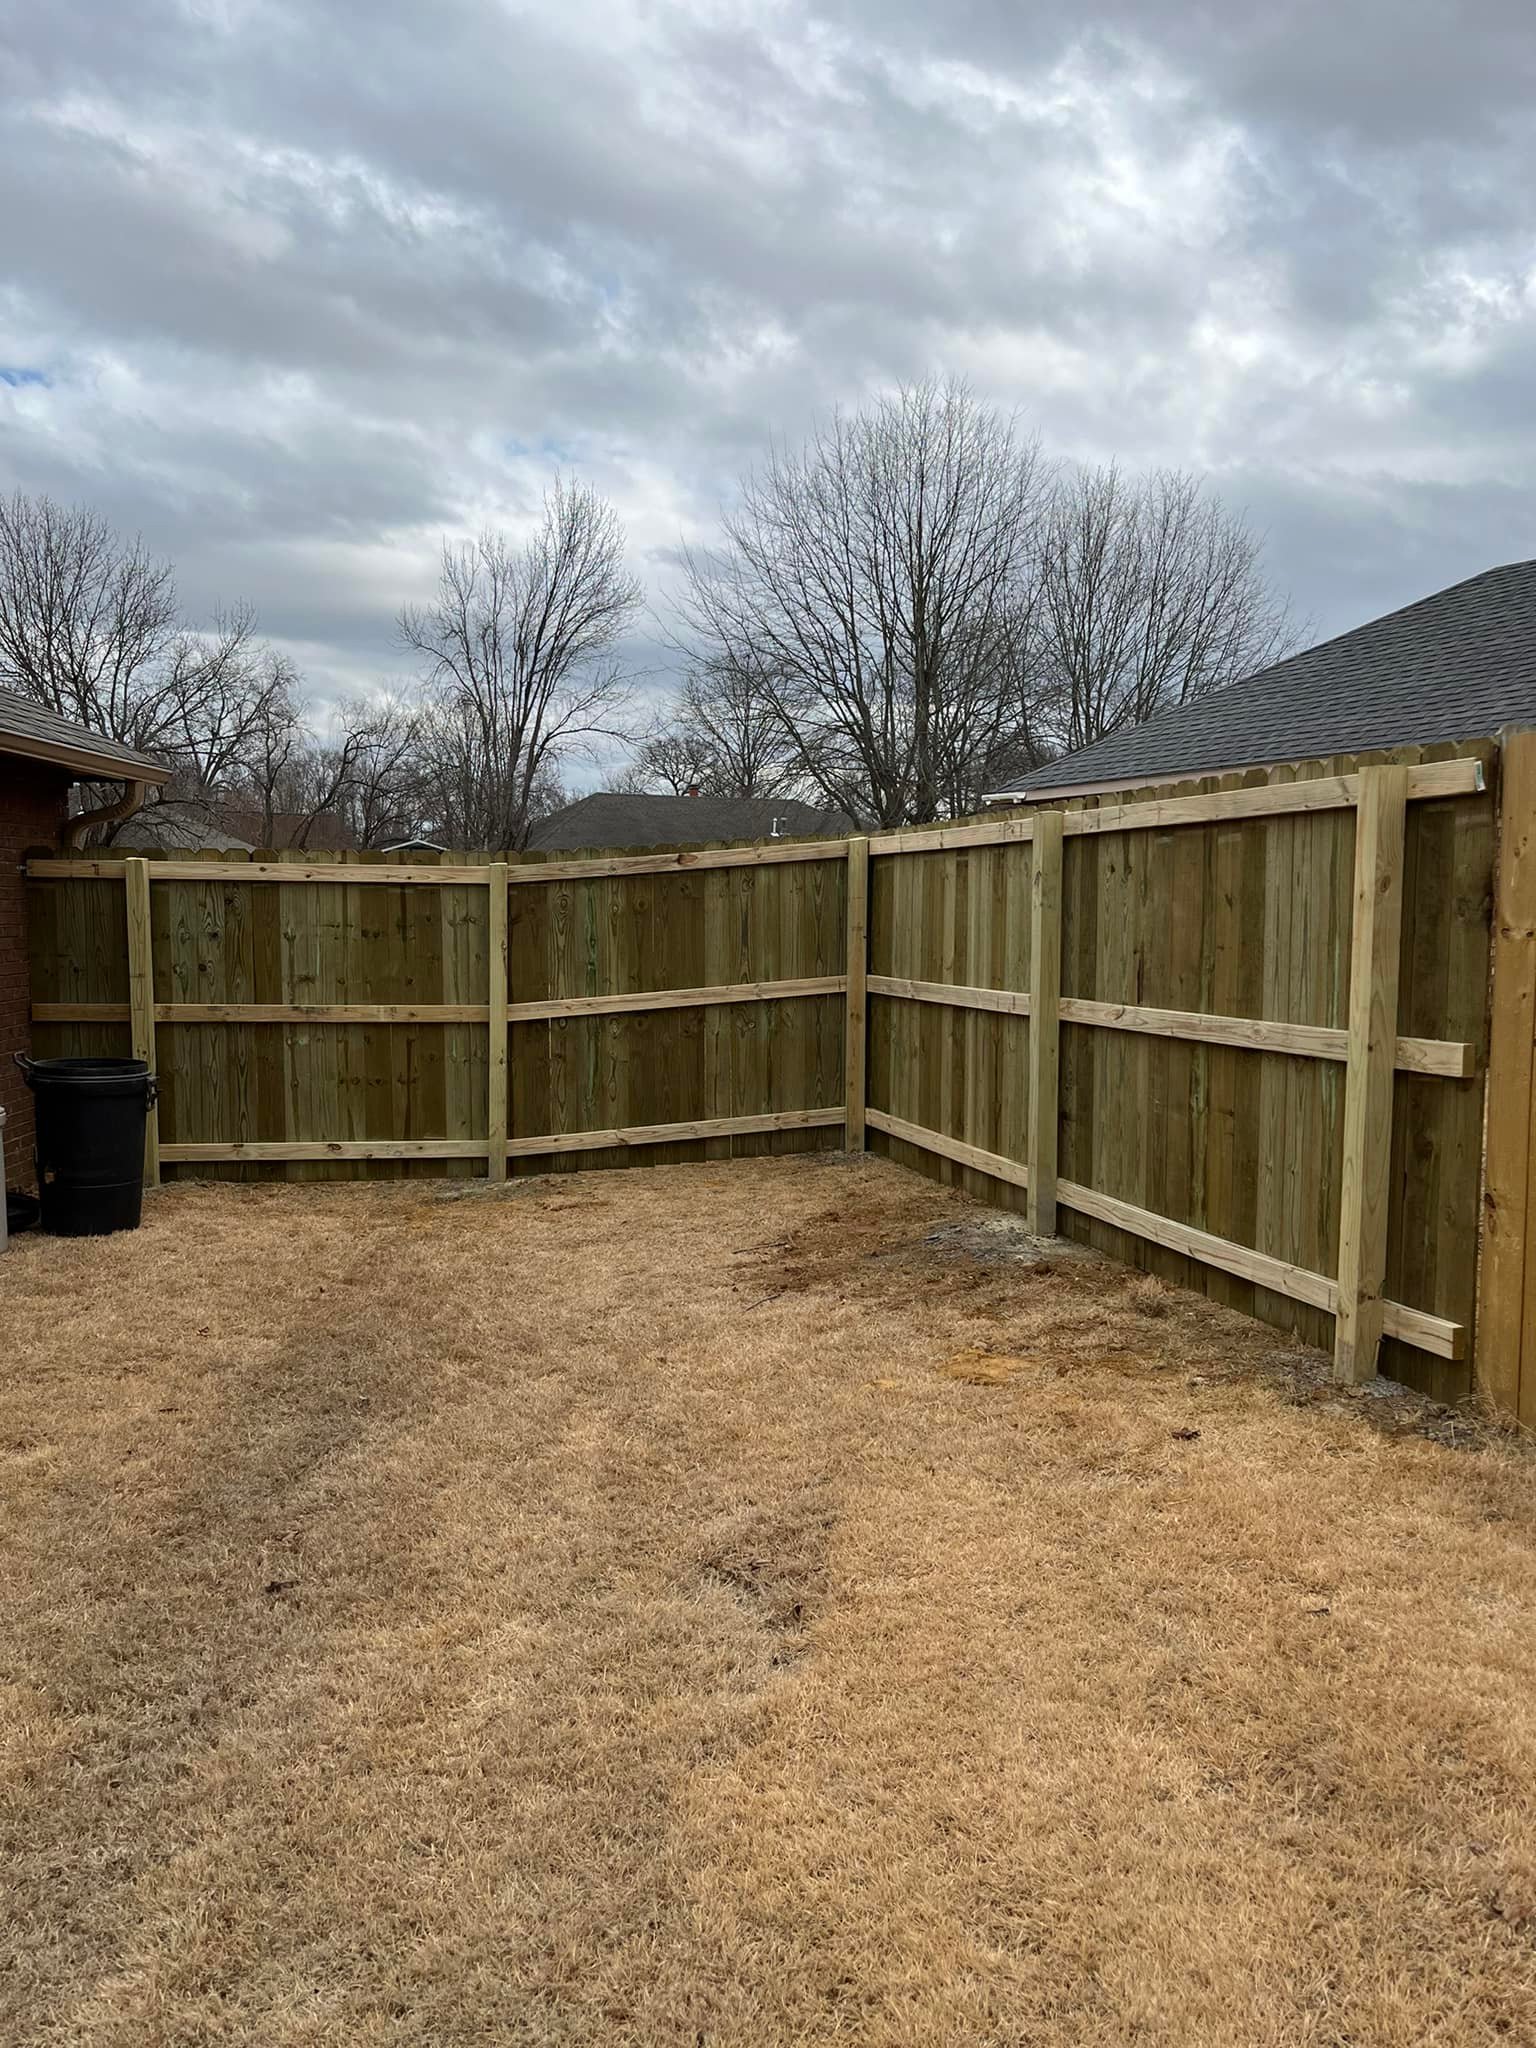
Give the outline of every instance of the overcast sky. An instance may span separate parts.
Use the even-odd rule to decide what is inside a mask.
[[[660,599],[679,535],[701,536],[770,431],[797,436],[818,409],[930,371],[959,373],[1036,427],[1054,455],[1196,467],[1266,532],[1273,574],[1326,634],[1499,562],[1536,555],[1536,43],[1531,0],[1121,1],[1089,10],[1045,0],[569,1],[530,7],[456,0],[0,0],[0,484],[92,502],[175,560],[192,611],[247,597],[325,697],[390,671],[392,614],[428,587],[441,535],[526,519],[556,462],[598,483],[626,518],[637,568]]]

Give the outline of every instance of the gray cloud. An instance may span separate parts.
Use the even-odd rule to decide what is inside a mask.
[[[1054,455],[1199,466],[1268,529],[1274,571],[1326,631],[1536,546],[1536,264],[1530,196],[1536,141],[1536,32],[1523,1],[1356,0],[1261,11],[1180,0],[1105,0],[1090,23],[1066,4],[833,0],[766,11],[747,0],[574,0],[560,9],[453,0],[424,12],[411,0],[58,0],[47,8],[0,0],[0,364],[30,375],[0,385],[0,483],[92,500],[175,558],[194,607],[247,596],[329,692],[389,672],[392,611],[429,579],[439,535],[528,516],[554,463],[578,468],[615,496],[659,602],[678,533],[706,534],[733,479],[775,433],[798,435],[821,407],[930,370],[957,370],[1037,427]]]

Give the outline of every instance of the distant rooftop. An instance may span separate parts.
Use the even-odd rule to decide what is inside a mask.
[[[532,851],[575,851],[589,848],[638,849],[773,838],[842,837],[856,828],[844,814],[789,799],[740,799],[600,792],[579,800],[537,823],[527,842]]]
[[[1507,727],[1536,725],[1536,560],[1496,567],[1284,660],[1189,705],[1171,708],[987,793],[990,802],[1206,775],[1274,762],[1490,736]]]

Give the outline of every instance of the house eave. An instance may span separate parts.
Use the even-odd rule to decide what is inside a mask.
[[[67,769],[77,779],[145,783],[159,788],[169,779],[169,770],[143,757],[122,758],[100,753],[89,747],[0,731],[0,755],[32,760]]]

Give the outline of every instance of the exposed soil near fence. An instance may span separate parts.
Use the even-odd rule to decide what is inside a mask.
[[[1275,1333],[1080,1252],[1033,1247],[1011,1223],[881,1162],[803,1158],[512,1183],[166,1189],[138,1236],[84,1244],[22,1240],[1,1264],[0,1856],[5,1872],[0,2039],[31,2044],[883,2043],[1453,2044],[1536,2038],[1536,1459],[1410,1399],[1335,1400]]]

